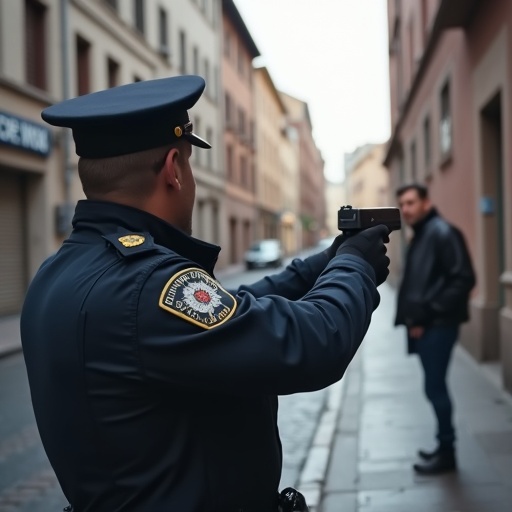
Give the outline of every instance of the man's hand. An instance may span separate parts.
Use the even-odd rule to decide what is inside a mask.
[[[388,267],[390,262],[389,257],[386,256],[387,249],[385,243],[389,243],[389,229],[383,225],[377,225],[352,235],[347,238],[341,244],[337,250],[336,255],[347,254],[351,254],[365,259],[373,268],[375,272],[377,286],[383,283],[386,279],[389,273]]]
[[[408,330],[409,337],[412,339],[420,339],[423,335],[425,330],[424,327],[410,327]]]

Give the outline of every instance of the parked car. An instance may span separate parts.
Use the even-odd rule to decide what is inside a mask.
[[[244,259],[246,267],[249,270],[254,268],[277,267],[281,266],[283,261],[283,252],[280,241],[276,239],[265,239],[256,242],[251,246],[245,254]]]

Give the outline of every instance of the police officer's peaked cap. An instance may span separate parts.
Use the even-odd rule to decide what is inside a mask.
[[[183,138],[196,146],[208,149],[210,144],[193,133],[193,127],[187,111],[197,102],[205,87],[204,78],[197,76],[179,76],[132,83],[89,94],[61,102],[42,111],[42,118],[51,125],[71,128],[76,145],[76,155],[88,158],[106,158],[136,152],[167,145]]]

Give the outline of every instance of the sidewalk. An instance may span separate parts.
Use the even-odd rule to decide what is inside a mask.
[[[463,349],[457,348],[450,372],[450,384],[456,408],[455,417],[458,434],[458,454],[459,472],[438,477],[418,477],[411,471],[418,448],[433,449],[435,424],[430,407],[423,395],[421,370],[416,356],[406,356],[404,330],[392,328],[395,299],[393,289],[385,285],[381,289],[381,305],[374,315],[371,327],[361,350],[344,377],[343,396],[332,443],[330,447],[330,459],[322,486],[321,498],[314,512],[512,512],[512,399],[494,386]]]

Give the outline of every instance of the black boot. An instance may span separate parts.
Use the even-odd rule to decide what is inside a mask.
[[[426,461],[430,461],[431,460],[437,456],[440,450],[440,449],[439,445],[435,450],[432,451],[418,450],[418,456],[422,459]]]
[[[413,468],[418,474],[425,475],[436,475],[457,470],[455,451],[453,450],[439,450],[437,454],[432,458],[424,463],[414,465]]]

